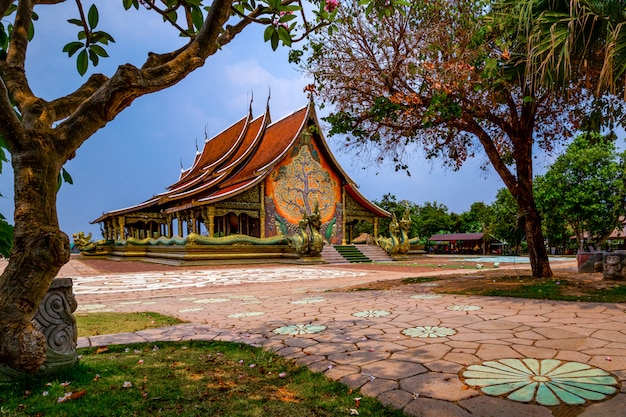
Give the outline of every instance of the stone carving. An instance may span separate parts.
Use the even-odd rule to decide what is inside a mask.
[[[92,232],[85,236],[84,232],[81,231],[72,235],[74,244],[74,246],[81,250],[87,246],[92,243]]]
[[[399,233],[400,231],[398,254],[407,254],[410,249],[411,243],[408,237],[408,233],[411,225],[410,210],[408,203],[406,205],[405,211],[402,218],[399,222]]]
[[[612,252],[603,252],[603,279],[618,280],[623,280],[626,276],[626,251],[616,251]]]
[[[46,360],[40,369],[39,373],[50,373],[66,367],[75,365],[78,361],[76,349],[77,341],[77,332],[76,323],[73,313],[78,306],[72,291],[72,278],[58,278],[54,279],[37,312],[32,321],[34,326],[43,333],[47,340]],[[0,383],[13,381],[25,374],[1,364],[0,363]]]
[[[298,233],[290,237],[290,241],[291,245],[299,255],[303,256],[314,257],[319,255],[323,250],[324,240],[320,231],[321,227],[321,217],[318,206],[316,203],[313,214],[308,215],[305,213],[303,217],[299,222],[299,228]]]

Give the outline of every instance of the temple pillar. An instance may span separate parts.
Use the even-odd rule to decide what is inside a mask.
[[[206,208],[206,213],[208,220],[207,228],[207,232],[209,237],[214,237],[215,231],[215,208],[214,206],[210,206]]]
[[[346,194],[345,187],[343,187],[342,192],[342,205],[343,209],[342,218],[342,233],[341,242],[342,246],[347,244],[346,237],[346,219],[347,215],[346,202]]]
[[[265,205],[265,184],[263,181],[260,186],[260,238],[265,238],[265,222],[266,218]]]
[[[178,235],[181,237],[183,237],[183,220],[178,212],[176,216],[178,227]]]
[[[119,231],[120,239],[122,240],[126,239],[125,228],[125,220],[123,216],[121,216],[118,218],[119,226]]]
[[[377,217],[375,217],[373,221],[373,237],[377,237],[378,236],[379,218]]]

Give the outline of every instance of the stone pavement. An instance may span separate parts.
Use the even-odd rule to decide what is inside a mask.
[[[404,410],[406,414],[419,417],[576,416],[587,417],[626,416],[626,388],[622,389],[622,382],[626,377],[626,306],[622,304],[561,302],[503,298],[434,294],[432,290],[434,283],[398,290],[335,292],[328,290],[380,280],[433,274],[432,270],[404,268],[393,265],[338,265],[306,266],[292,265],[226,266],[183,268],[151,266],[138,271],[137,263],[111,262],[105,266],[73,259],[59,274],[74,277],[74,290],[79,306],[77,313],[93,311],[153,311],[178,317],[190,323],[130,333],[79,338],[79,347],[172,340],[226,340],[261,346],[353,387],[385,403]],[[553,269],[576,267],[574,262],[553,263]]]

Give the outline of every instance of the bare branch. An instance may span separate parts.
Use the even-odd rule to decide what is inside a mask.
[[[28,34],[29,28],[32,23],[31,19],[32,19],[33,0],[23,0],[18,2],[18,6],[12,34],[6,61],[12,66],[19,68],[24,70],[25,64],[26,54],[28,43]]]

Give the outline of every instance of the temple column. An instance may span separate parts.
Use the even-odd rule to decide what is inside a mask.
[[[375,217],[373,223],[373,236],[376,237],[378,236],[379,218],[377,217]]]
[[[263,181],[260,186],[260,238],[265,238],[265,222],[266,218],[265,205],[265,184]]]
[[[346,219],[347,215],[346,204],[346,194],[345,187],[343,187],[342,192],[342,209],[343,207],[342,214],[342,235],[341,242],[342,246],[347,244],[346,239]]]
[[[126,239],[125,228],[125,220],[123,216],[120,216],[118,219],[119,227],[119,231],[120,239],[122,240]]]
[[[208,206],[206,210],[206,215],[208,219],[207,232],[209,237],[214,237],[215,231],[215,211],[216,211],[214,206]]]
[[[181,237],[183,237],[183,221],[179,213],[177,213],[176,216],[178,227],[178,235]]]

